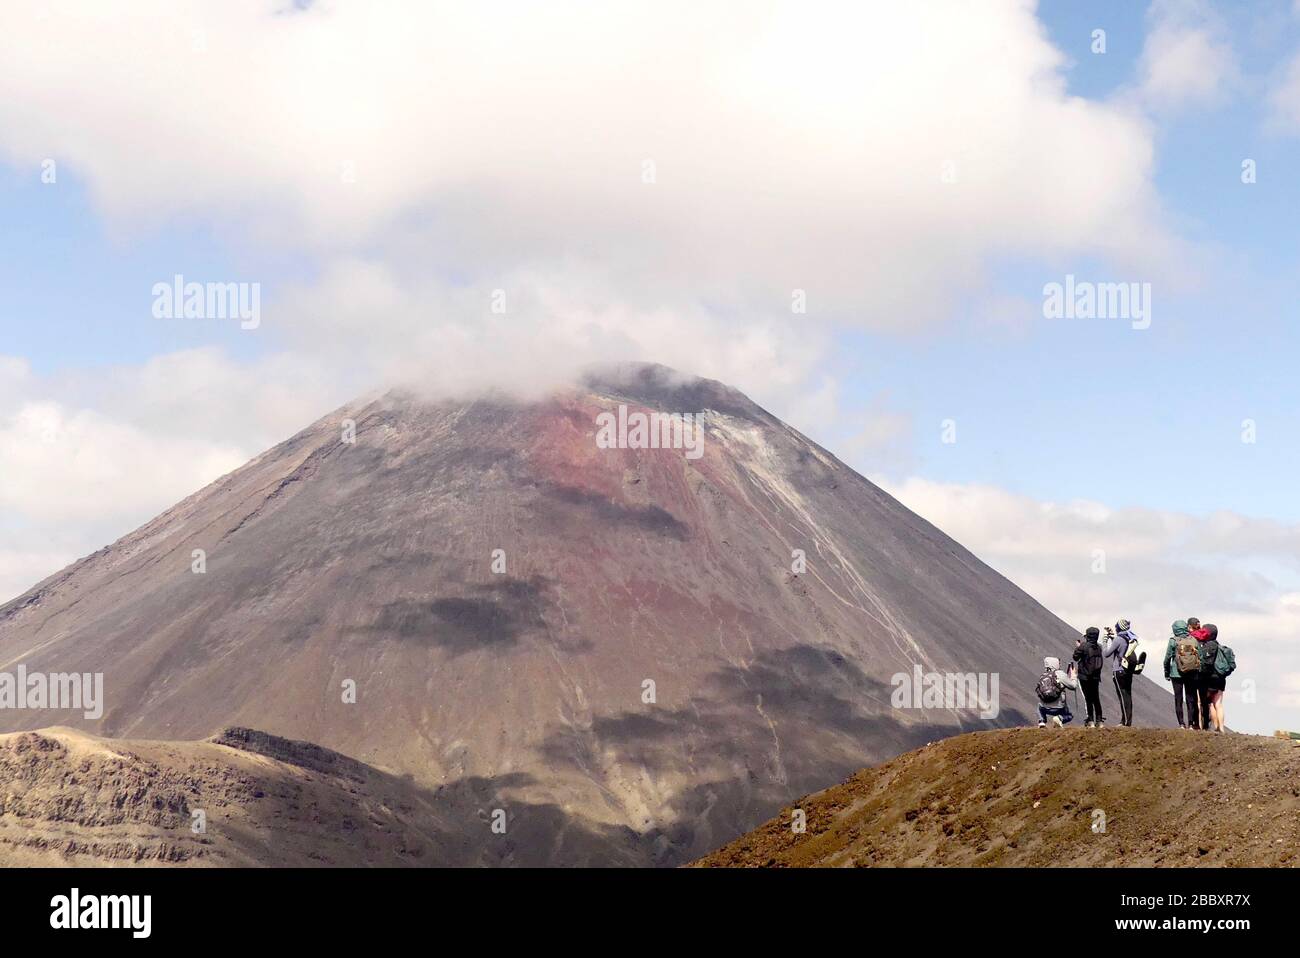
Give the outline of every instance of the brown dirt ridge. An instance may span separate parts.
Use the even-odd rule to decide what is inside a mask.
[[[794,802],[765,824],[693,864],[699,867],[984,866],[1191,866],[1292,867],[1300,865],[1300,748],[1296,743],[1260,736],[1133,728],[1043,730],[1027,728],[969,733],[933,743],[856,774],[843,783]],[[795,808],[806,814],[806,832],[797,835],[792,827]],[[1094,830],[1097,809],[1105,815],[1105,830]]]

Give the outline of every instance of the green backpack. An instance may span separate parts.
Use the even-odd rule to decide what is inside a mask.
[[[1226,678],[1236,670],[1235,656],[1232,649],[1228,647],[1220,645],[1214,663],[1214,670],[1217,675],[1221,677]]]

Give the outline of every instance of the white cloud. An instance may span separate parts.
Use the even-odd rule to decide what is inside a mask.
[[[1162,657],[1171,622],[1192,614],[1219,626],[1223,641],[1237,652],[1239,668],[1229,685],[1230,725],[1259,733],[1295,724],[1297,679],[1300,675],[1300,526],[1222,513],[1205,516],[1146,509],[1112,509],[1095,502],[1046,503],[990,486],[941,483],[915,478],[894,484],[876,477],[877,483],[1002,572],[1062,618],[1080,628],[1109,624],[1125,616]],[[1256,702],[1245,702],[1246,681],[1255,682]],[[1096,572],[1097,550],[1104,550],[1104,571]],[[1162,678],[1158,662],[1152,677]]]
[[[412,384],[431,395],[464,394],[488,382],[523,396],[535,396],[592,363],[616,358],[658,362],[693,374],[717,378],[774,402],[802,400],[806,382],[826,350],[827,331],[812,323],[783,323],[757,314],[738,321],[720,317],[699,303],[672,309],[629,305],[597,275],[578,269],[503,274],[494,288],[460,287],[395,269],[384,263],[351,259],[333,263],[314,283],[289,290],[275,308],[291,331],[293,345],[312,352],[333,369],[354,369],[359,377]],[[494,291],[500,289],[504,313],[493,312]]]
[[[159,435],[134,424],[48,400],[21,401],[0,419],[0,602],[16,596],[75,559],[93,552],[248,459],[247,451],[236,446],[199,439]]]
[[[1280,76],[1269,95],[1270,123],[1273,128],[1283,133],[1300,134],[1300,50],[1281,69]]]
[[[1267,119],[1268,125],[1273,131],[1285,134],[1300,134],[1300,48],[1292,56],[1283,63],[1277,71],[1268,95],[1269,112]],[[1293,14],[1300,18],[1300,0],[1296,0],[1293,6]]]
[[[1190,106],[1213,106],[1221,103],[1229,88],[1237,82],[1239,75],[1235,57],[1222,23],[1204,0],[1155,0],[1148,13],[1149,28],[1139,65],[1141,89],[1144,101],[1155,110],[1174,110]]]
[[[325,276],[307,315],[287,302],[264,306],[264,327],[273,336],[295,327],[306,349],[347,353],[355,347],[380,376],[398,370],[425,380],[517,382],[523,357],[564,353],[612,359],[680,356],[693,335],[726,345],[720,368],[750,368],[751,358],[777,376],[787,344],[817,340],[808,330],[826,322],[901,331],[940,321],[957,304],[987,296],[985,266],[1003,256],[1100,256],[1144,277],[1179,276],[1179,242],[1166,230],[1151,180],[1154,144],[1148,122],[1127,107],[1067,95],[1060,52],[1049,43],[1029,0],[887,4],[705,2],[671,12],[658,3],[372,3],[338,0],[286,15],[284,2],[141,1],[125,10],[91,2],[10,10],[0,44],[0,154],[33,171],[44,157],[58,158],[62,175],[85,180],[95,201],[119,228],[184,217],[215,223],[240,242],[309,250]],[[488,313],[489,295],[504,288],[514,306],[508,322]],[[807,316],[789,309],[795,288],[808,294]],[[654,162],[655,183],[643,182],[644,162]]]
[[[13,511],[34,522],[82,522],[101,519],[106,512],[147,517],[162,495],[178,500],[205,483],[242,464],[247,457],[234,447],[175,437],[163,438],[89,410],[71,410],[52,402],[23,403],[0,427],[0,459],[6,466],[0,477],[0,510]]]
[[[361,379],[341,376],[338,368],[328,369],[316,360],[285,353],[272,354],[253,361],[236,361],[218,349],[208,347],[157,355],[138,365],[108,367],[90,375],[83,371],[72,377],[54,377],[47,386],[67,401],[129,422],[157,437],[196,437],[257,452],[279,442],[332,409],[357,396],[368,384]]]
[[[1281,690],[1281,704],[1286,707],[1294,709],[1300,709],[1300,670],[1284,676],[1278,683]],[[1296,730],[1296,722],[1282,727],[1290,730]]]

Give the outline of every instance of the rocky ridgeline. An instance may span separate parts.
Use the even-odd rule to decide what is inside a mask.
[[[223,729],[209,740],[213,743],[265,756],[295,766],[324,774],[349,778],[355,781],[364,781],[368,773],[367,767],[362,763],[310,742],[287,739],[258,730],[243,727],[232,726]]]

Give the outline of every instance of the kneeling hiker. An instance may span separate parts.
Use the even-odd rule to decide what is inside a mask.
[[[1104,716],[1100,696],[1100,685],[1104,668],[1104,655],[1099,640],[1099,628],[1089,627],[1075,649],[1073,657],[1077,665],[1078,682],[1083,692],[1087,710],[1085,727],[1104,727]]]
[[[1060,661],[1055,657],[1049,656],[1044,659],[1044,670],[1035,689],[1039,698],[1040,728],[1047,727],[1049,715],[1054,727],[1060,727],[1071,721],[1073,717],[1065,698],[1066,689],[1078,689],[1078,684],[1074,677],[1074,667],[1071,663],[1068,672],[1060,671]]]
[[[1165,677],[1172,683],[1176,716],[1180,728],[1198,729],[1200,725],[1199,677],[1200,669],[1199,642],[1189,634],[1188,622],[1180,619],[1172,624],[1172,635],[1168,643],[1164,664]],[[1184,700],[1187,708],[1186,721],[1184,717]]]

